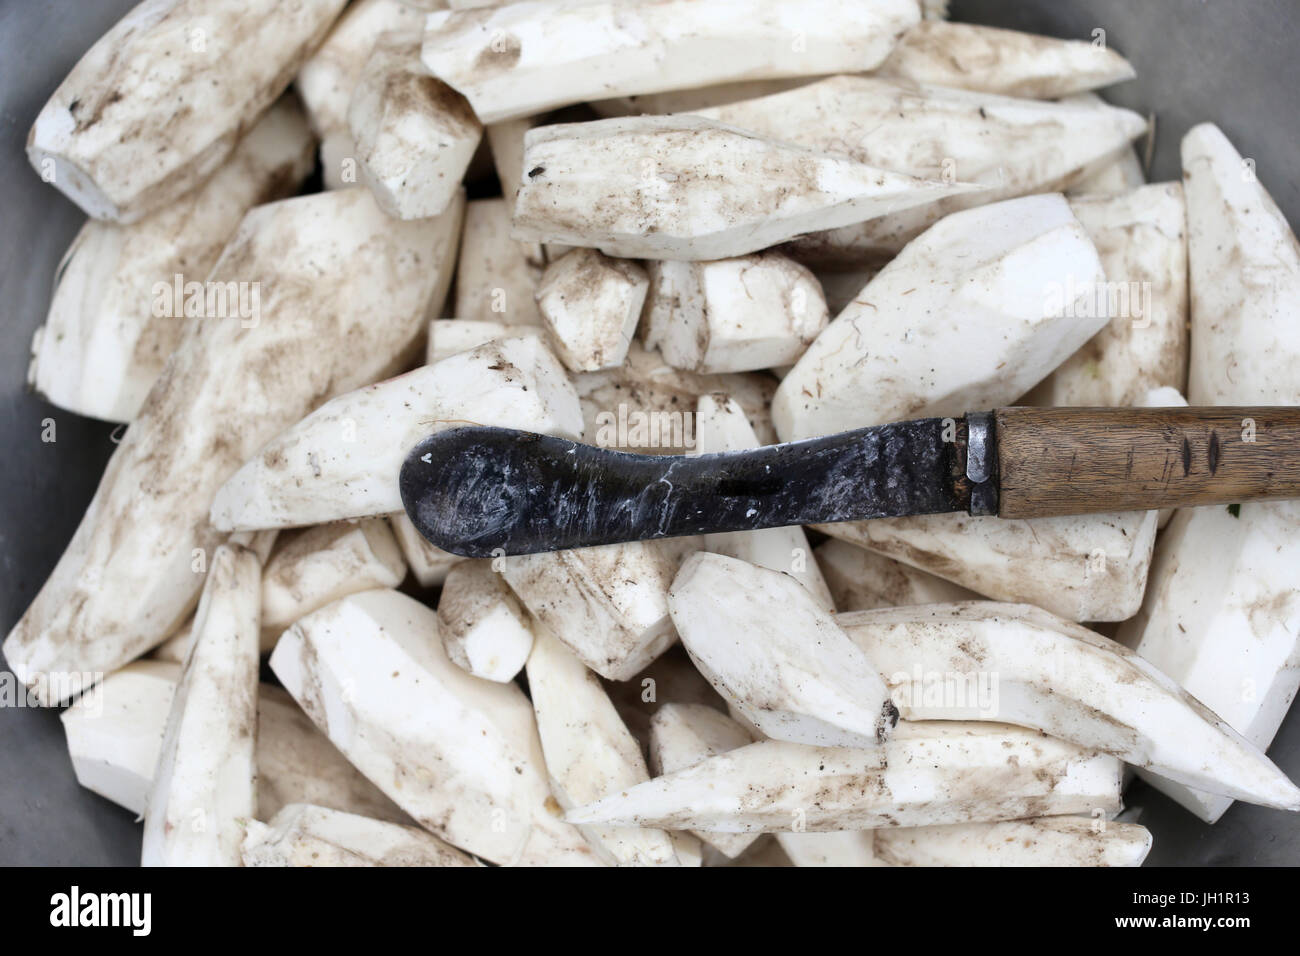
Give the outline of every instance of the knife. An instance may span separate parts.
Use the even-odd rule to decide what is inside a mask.
[[[641,455],[513,429],[474,426],[449,428],[425,438],[407,455],[400,473],[400,492],[407,513],[421,534],[440,549],[470,557],[513,555],[676,536],[948,512],[1016,519],[1218,504],[1300,497],[1300,407],[1106,408],[1007,408],[952,417],[898,422],[748,450],[698,455]]]

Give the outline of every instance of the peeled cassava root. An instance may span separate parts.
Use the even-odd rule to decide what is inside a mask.
[[[1132,616],[1141,605],[1155,539],[1158,516],[1156,512],[1127,512],[1123,513],[1015,520],[955,513],[827,524],[814,527],[833,537],[868,549],[993,599],[1016,603],[1031,603],[1074,621],[1123,621]]]
[[[896,254],[906,243],[951,212],[1000,200],[1067,188],[1120,155],[1147,126],[1139,115],[1103,104],[1028,100],[862,76],[835,76],[788,91],[698,111],[707,118],[816,149],[839,151],[859,162],[921,178],[983,185],[980,191],[931,195],[930,201],[853,225],[804,235],[790,244],[789,253],[808,264],[852,265]]]
[[[238,865],[243,822],[256,810],[255,741],[261,570],[256,554],[238,546],[217,549],[195,618],[193,646],[184,665],[171,708],[145,812],[142,866]]]
[[[373,46],[381,35],[389,31],[419,30],[423,21],[422,13],[399,0],[360,0],[350,5],[338,19],[329,34],[297,73],[295,88],[303,102],[320,143],[319,151],[323,183],[328,190],[358,183],[356,153],[347,121],[351,98]]]
[[[657,710],[650,723],[650,764],[657,777],[683,769],[710,757],[747,745],[754,741],[746,729],[715,708],[702,704],[675,703],[669,702]],[[753,844],[756,835],[699,832],[695,835],[728,858],[736,858]]]
[[[635,262],[611,258],[591,249],[577,249],[565,254],[547,268],[536,287],[536,303],[553,348],[566,367],[575,372],[587,372],[619,367],[625,359],[650,285],[645,270]]]
[[[142,659],[114,672],[60,715],[77,779],[81,785],[142,817],[159,759],[162,742],[180,673],[180,664]],[[317,729],[288,694],[275,685],[262,683],[257,694],[256,768],[257,772],[257,816],[268,821],[287,803],[310,803],[399,823],[410,819],[352,767]]]
[[[914,178],[696,115],[634,117],[541,127],[530,131],[525,139],[524,178],[514,202],[514,238],[595,247],[612,256],[696,260],[745,255],[795,237],[818,225],[845,226],[978,188],[967,184]]]
[[[540,113],[550,108],[598,98],[701,86],[741,78],[756,79],[870,69],[888,56],[899,34],[920,19],[913,0],[875,0],[848,10],[834,0],[810,0],[796,10],[778,0],[716,0],[705,5],[684,0],[661,0],[632,6],[609,0],[575,5],[531,2],[486,9],[437,12],[428,17],[422,59],[431,72],[464,94],[485,124]]]
[[[643,541],[499,559],[504,579],[533,617],[563,642],[591,669],[610,680],[626,680],[641,670],[672,645],[677,636],[668,613],[668,590],[679,563],[668,541]]]
[[[291,194],[311,169],[312,138],[299,109],[288,96],[266,112],[207,181],[170,204],[130,225],[88,220],[70,246],[60,266],[46,322],[35,333],[28,377],[30,385],[51,403],[77,413],[111,421],[128,422],[134,419],[166,362],[204,298],[185,294],[185,289],[203,281],[246,212],[253,206]]]
[[[1091,749],[1112,753],[1132,765],[1145,767],[1172,779],[1271,806],[1300,810],[1300,790],[1257,749],[1159,670],[1116,643],[1034,607],[987,602],[872,610],[838,617],[838,622],[885,676],[893,699],[905,719],[995,720],[1034,728]]]
[[[549,782],[531,705],[517,686],[472,678],[448,659],[438,638],[436,613],[417,601],[395,591],[379,589],[348,596],[301,619],[281,637],[271,658],[271,669],[317,725],[357,768],[419,823],[452,844],[494,863],[546,862],[593,863],[594,854],[577,830],[562,822]]]
[[[1058,39],[971,24],[926,20],[909,29],[877,73],[940,86],[963,88],[1009,96],[1056,99],[1133,78],[1136,72],[1123,57],[1103,44]]]
[[[977,597],[973,592],[937,576],[841,540],[831,539],[816,548],[814,556],[832,597],[834,607],[841,612],[889,607],[962,601]]]
[[[437,609],[439,629],[448,658],[474,676],[503,683],[512,680],[523,668],[533,648],[534,638],[533,628],[527,614],[489,560],[466,560],[452,566],[443,582]]]
[[[962,824],[947,826],[873,830],[872,848],[875,865],[902,866],[1115,866],[1132,867],[1141,865],[1152,845],[1152,833],[1140,825],[1066,816],[983,824]]]
[[[921,722],[900,724],[886,745],[872,749],[816,747],[782,741],[762,741],[705,760],[686,769],[654,779],[567,814],[570,822],[689,828],[730,833],[867,829],[1018,819],[1027,816],[1118,811],[1120,764],[1113,757],[1091,753],[1034,732],[999,725]]]
[[[537,636],[526,666],[530,693],[553,791],[562,808],[569,809],[593,801],[608,793],[648,781],[649,774],[643,754],[597,678],[563,643],[543,629]],[[614,865],[674,865],[678,862],[672,838],[660,829],[584,827],[583,832],[598,854]]]
[[[1070,199],[1071,210],[1095,243],[1107,281],[1097,304],[1104,304],[1110,320],[1092,339],[1060,365],[1025,398],[1023,403],[1071,406],[1114,406],[1138,404],[1149,389],[1167,387],[1180,391],[1185,388],[1187,364],[1187,262],[1185,205],[1181,183],[1150,184],[1118,196],[1081,196]]]
[[[429,833],[414,827],[370,819],[362,816],[305,804],[285,806],[268,824],[250,820],[241,847],[241,859],[244,866],[477,866],[473,859]]]
[[[873,663],[849,639],[807,589],[789,575],[708,552],[694,554],[684,562],[668,595],[669,610],[684,644],[700,672],[767,737],[820,746],[859,747],[874,745],[887,737],[898,715]]]
[[[769,253],[705,262],[654,261],[650,265],[650,286],[644,318],[646,346],[657,348],[671,366],[705,373],[746,371],[776,367],[794,362],[823,329],[829,317],[822,289],[810,271],[779,253]]]
[[[1041,194],[951,214],[918,237],[870,281],[849,306],[821,333],[782,381],[773,400],[773,421],[782,440],[793,440],[906,418],[951,415],[1010,404],[1094,335],[1107,319],[1090,305],[1105,279],[1094,245],[1062,196]]]
[[[382,519],[364,519],[355,523],[345,522],[317,525],[286,537],[266,564],[262,578],[261,651],[270,651],[282,631],[307,614],[347,594],[378,587],[397,587],[405,576],[406,564],[390,528]]]
[[[510,212],[514,189],[507,188],[509,198],[479,199],[467,202],[456,280],[454,313],[460,321],[488,321],[517,326],[541,326],[541,317],[534,298],[546,263],[545,256],[539,244],[519,242],[510,237]]]
[[[212,271],[212,281],[256,284],[262,291],[256,316],[193,319],[139,415],[114,454],[76,535],[36,600],[5,641],[4,654],[12,670],[46,703],[56,703],[164,640],[187,617],[202,586],[208,555],[222,539],[206,520],[216,490],[262,444],[330,396],[359,386],[402,366],[419,344],[430,302],[446,294],[460,220],[459,205],[437,218],[398,224],[384,215],[363,188],[325,193],[261,206],[248,214]]]
[[[241,0],[143,0],[86,53],[42,109],[28,136],[27,153],[35,169],[94,218],[129,223],[175,200],[205,180],[222,164],[258,115],[281,94],[342,9],[346,0],[310,0],[295,4],[263,4],[251,9]]]
[[[1168,673],[1258,747],[1265,748],[1273,739],[1300,685],[1300,654],[1294,622],[1299,609],[1293,571],[1300,558],[1300,502],[1243,503],[1239,508],[1179,509],[1158,543],[1144,603],[1134,618],[1122,625],[1117,638]],[[1188,400],[1193,404],[1299,404],[1300,396],[1295,370],[1300,351],[1300,336],[1289,317],[1300,294],[1300,249],[1295,236],[1251,166],[1213,123],[1194,127],[1181,142],[1188,224],[1191,336]],[[1214,822],[1230,807],[1231,799],[1142,771],[1154,784],[1204,820]],[[1250,440],[1254,423],[1245,419],[1233,439]]]
[[[420,219],[441,214],[459,194],[463,178],[482,135],[482,126],[462,97],[419,67],[416,55],[419,45],[418,32],[381,34],[362,69],[350,100],[347,124],[355,147],[360,180],[371,190],[383,211],[397,219]]]

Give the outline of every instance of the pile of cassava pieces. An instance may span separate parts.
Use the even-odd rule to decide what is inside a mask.
[[[469,421],[594,441],[603,427],[632,449],[682,453],[741,448],[907,418],[1010,405],[1300,404],[1300,254],[1288,226],[1244,159],[1213,124],[1183,139],[1184,182],[1146,184],[1132,144],[1148,123],[1090,92],[1134,73],[1107,47],[951,23],[912,0],[677,0],[527,3],[449,12],[430,2],[149,0],[92,47],[38,115],[28,147],[35,168],[91,216],[67,255],[30,367],[33,386],[59,408],[130,425],[65,556],[3,646],[9,665],[40,702],[61,705],[72,761],[83,784],[143,816],[146,864],[1139,864],[1152,839],[1121,801],[1126,766],[1209,822],[1237,799],[1295,811],[1300,792],[1263,754],[1296,691],[1300,504],[1021,520],[940,515],[818,527],[816,549],[799,527],[469,562],[428,546],[401,512],[397,476],[405,452],[430,431]],[[493,179],[503,194],[465,202],[463,184]],[[319,153],[325,191],[295,196]],[[258,683],[261,653],[282,687]]]

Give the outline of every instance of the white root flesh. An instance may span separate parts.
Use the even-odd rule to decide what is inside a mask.
[[[679,643],[673,646],[644,669],[626,681],[606,681],[606,689],[625,724],[637,739],[648,760],[651,753],[651,722],[657,710],[669,703],[702,704],[725,713],[725,703],[691,661],[686,651]]]
[[[765,80],[742,80],[710,86],[592,101],[588,105],[603,118],[649,114],[693,113],[703,109],[730,104],[792,89],[821,78],[814,76]]]
[[[270,821],[285,805],[306,803],[395,823],[410,824],[411,818],[354,767],[316,726],[284,688],[264,682],[259,688],[257,749],[258,805],[257,818]]]
[[[463,319],[434,319],[429,324],[425,364],[430,365],[456,354],[464,352],[490,342],[508,338],[536,338],[543,334],[540,326],[524,325],[508,325],[498,321]]]
[[[812,233],[793,242],[789,251],[802,262],[852,268],[896,254],[905,244],[946,215],[959,210],[1021,196],[1064,189],[1112,160],[1146,129],[1146,121],[1133,112],[1100,104],[1064,103],[1022,99],[858,76],[836,76],[783,93],[700,111],[700,116],[817,149],[840,151],[856,161],[920,178],[979,184],[986,188],[965,194],[935,195],[932,202],[841,229]]]
[[[608,257],[593,249],[574,249],[548,266],[537,287],[536,302],[551,346],[566,367],[575,372],[590,372],[620,366],[625,359],[640,318],[649,285],[646,269],[634,261]]]
[[[502,576],[536,621],[565,643],[585,665],[609,680],[627,680],[647,666],[675,641],[677,635],[668,614],[668,590],[679,563],[670,546],[662,541],[642,541],[501,558]]]
[[[441,12],[429,16],[422,55],[428,69],[467,96],[484,123],[537,114],[552,108],[600,98],[706,86],[741,79],[761,79],[871,69],[885,59],[900,34],[920,19],[915,0],[878,0],[848,8],[835,0],[803,0],[796,9],[779,0],[714,0],[708,3],[674,0],[632,4],[609,0],[571,5],[541,2],[518,3],[491,9]]]
[[[1293,570],[1300,565],[1300,502],[1283,501],[1178,510],[1158,543],[1145,603],[1135,618],[1122,626],[1117,638],[1171,676],[1261,749],[1270,744],[1300,686],[1300,601]],[[1300,244],[1256,175],[1247,175],[1244,159],[1216,126],[1205,124],[1190,131],[1181,144],[1187,207],[1191,322],[1191,356],[1187,397],[1192,405],[1300,405],[1295,369],[1300,358],[1300,331],[1293,320],[1294,304],[1300,300]],[[1227,810],[1230,800],[1143,773],[1149,781],[1203,819],[1213,823]],[[1243,420],[1241,432],[1222,436],[1229,452],[1234,442],[1249,440],[1255,423]]]
[[[908,245],[818,337],[780,384],[771,410],[778,434],[787,441],[909,418],[964,414],[968,411],[1009,405],[1086,342],[1108,321],[1094,300],[1106,282],[1095,247],[1061,195],[1049,194],[1011,200],[949,215]]]
[[[141,660],[109,675],[60,714],[73,769],[80,785],[137,814],[143,814],[162,744],[162,740],[180,672],[179,663]]]
[[[131,223],[179,198],[215,173],[257,118],[287,88],[301,64],[324,37],[346,0],[309,0],[294,4],[262,4],[252,9],[242,0],[145,0],[130,11],[84,55],[42,109],[28,135],[27,154],[34,168],[93,218]]]
[[[269,442],[224,484],[213,500],[210,519],[215,527],[228,530],[297,526],[393,513],[403,509],[397,478],[406,454],[426,435],[467,423],[515,428],[577,439],[581,437],[581,413],[575,393],[562,366],[536,339],[522,338],[494,342],[333,399]]]
[[[926,20],[908,30],[876,74],[922,83],[1018,97],[1056,99],[1131,79],[1137,74],[1124,57],[1107,46],[1079,40],[1066,40],[980,25]]]
[[[671,366],[703,373],[752,371],[793,364],[825,326],[830,317],[820,284],[809,270],[778,252],[765,252],[743,257],[705,262],[654,261],[650,263],[650,288],[646,303],[644,336],[647,347],[657,348]]]
[[[952,181],[921,179],[780,139],[777,134],[761,133],[686,114],[673,116],[642,116],[538,127],[526,135],[523,180],[514,200],[514,238],[595,247],[609,255],[634,258],[706,260],[740,256],[759,251],[815,229],[850,225],[983,187]]]
[[[474,859],[424,830],[312,805],[299,803],[286,806],[266,824],[254,820],[249,823],[241,848],[242,865],[259,867],[388,866],[458,867],[478,865]]]
[[[263,529],[265,530],[235,532],[229,535],[226,543],[247,548],[257,555],[260,564],[264,567],[270,556],[273,549],[279,538],[279,529]]]
[[[158,764],[166,724],[181,671],[179,663],[140,660],[109,675],[60,715],[74,769],[79,784],[142,817]],[[281,688],[263,683],[258,690],[256,752],[258,818],[269,819],[288,803],[308,802],[394,822],[410,820],[403,812],[350,765]]]
[[[462,181],[482,137],[482,125],[462,96],[421,68],[418,60],[419,32],[389,32],[378,39],[354,88],[348,111],[348,128],[355,146],[360,181],[371,190],[382,209],[392,217],[404,220],[421,219],[442,214],[460,194]]]
[[[180,664],[184,662],[192,642],[192,627],[193,621],[192,616],[169,637],[152,651],[148,656],[150,660]]]
[[[1127,512],[1123,513],[1028,519],[1004,519],[993,516],[974,517],[960,513],[912,516],[814,526],[820,531],[938,576],[987,597],[1011,603],[1031,603],[1072,621],[1122,621],[1132,616],[1141,605],[1156,534],[1157,512]]]
[[[1300,810],[1300,790],[1261,752],[1158,669],[1123,646],[1075,624],[1028,605],[972,602],[859,612],[839,616],[836,621],[884,674],[894,702],[906,720],[989,720],[1029,727],[1089,749],[1110,753],[1130,763],[1186,784],[1274,807]]]
[[[421,587],[427,588],[442,584],[452,567],[466,559],[460,555],[456,555],[438,548],[421,535],[404,511],[388,515],[389,523],[398,542],[409,569]]]
[[[734,373],[703,375],[673,368],[665,363],[657,351],[646,349],[634,341],[624,364],[616,369],[576,375],[574,381],[583,411],[585,440],[596,445],[646,453],[679,454],[698,448],[694,417],[690,413],[702,396],[713,393],[725,393],[741,407],[761,444],[776,442],[768,410],[776,383],[770,376],[754,373]]]
[[[704,704],[670,703],[658,708],[650,722],[650,767],[655,776],[674,773],[706,759],[752,743],[753,739],[745,728],[715,708]],[[729,834],[700,832],[695,835],[728,858],[737,858],[753,844],[758,834]]]
[[[326,38],[299,70],[295,85],[315,132],[322,142],[320,152],[323,181],[326,189],[344,188],[356,182],[356,151],[347,122],[349,104],[371,51],[381,35],[390,31],[419,30],[425,17],[399,0],[356,0],[338,19]]]
[[[290,97],[269,108],[210,179],[166,206],[128,226],[88,219],[59,265],[46,322],[35,332],[28,383],[52,404],[83,415],[115,422],[134,420],[167,359],[181,341],[187,322],[187,283],[202,283],[249,208],[291,194],[311,170],[314,141],[300,110]]]
[[[405,577],[406,565],[399,547],[387,523],[382,519],[371,518],[355,522],[339,522],[311,527],[286,537],[265,565],[262,582],[261,652],[269,652],[282,632],[296,620],[346,595],[379,587],[397,587]]]
[[[216,550],[195,618],[193,646],[183,667],[174,695],[145,811],[142,866],[239,866],[244,822],[256,812],[256,781],[255,743],[257,730],[258,653],[261,569],[257,556],[246,548],[224,545]]]
[[[868,750],[822,747],[768,740],[733,750],[568,813],[570,822],[699,829],[727,833],[850,830],[994,821],[1044,815],[1110,813],[1120,808],[1120,763],[1112,756],[1086,752],[1068,743],[1019,728],[991,724],[901,723],[885,745]]]
[[[1109,161],[1092,165],[1092,170],[1085,176],[1076,178],[1065,191],[1068,197],[1099,195],[1121,195],[1139,188],[1147,183],[1147,177],[1136,146],[1117,151]],[[1106,106],[1105,101],[1095,93],[1082,93],[1066,98],[1065,102],[1096,106]]]
[[[271,658],[271,669],[317,725],[362,773],[429,831],[461,849],[500,864],[531,862],[593,863],[593,855],[577,830],[561,822],[550,789],[531,705],[517,685],[492,683],[470,676],[448,660],[438,636],[436,613],[413,599],[392,590],[373,590],[344,598],[297,622],[279,641]]]
[[[835,623],[834,619],[794,577],[718,554],[700,552],[686,559],[668,594],[668,607],[681,639],[702,674],[765,735],[775,739],[825,747],[872,747],[886,739],[898,717],[886,687],[872,662]]]
[[[540,326],[542,321],[534,298],[545,263],[544,255],[538,244],[518,242],[510,237],[510,203],[503,198],[473,200],[467,204],[460,256],[457,268],[454,314],[460,320],[488,321],[516,326]]]
[[[1116,158],[1100,167],[1096,172],[1077,180],[1065,192],[1071,198],[1101,195],[1120,195],[1139,188],[1147,183],[1146,176],[1139,158],[1136,149],[1121,150]]]
[[[1179,182],[1148,185],[1118,197],[1093,196],[1070,199],[1070,208],[1097,247],[1104,274],[1109,322],[1026,396],[1022,404],[1068,406],[1122,406],[1139,404],[1146,392],[1155,388],[1185,389],[1188,359],[1188,299],[1185,203]]]
[[[444,580],[437,608],[439,631],[447,656],[462,669],[477,677],[502,683],[513,680],[524,667],[534,644],[534,634],[527,614],[489,560],[466,560],[452,566]]]
[[[761,567],[790,574],[805,587],[819,605],[828,610],[834,610],[835,606],[818,564],[810,555],[811,549],[802,526],[711,534],[704,537],[704,548]],[[749,449],[761,446],[740,405],[723,395],[707,395],[700,398],[697,413],[697,452],[703,454]]]
[[[649,780],[649,772],[640,747],[619,716],[598,678],[555,636],[540,629],[527,663],[528,683],[553,794],[566,811]],[[669,835],[660,829],[580,827],[597,853],[610,864],[648,866],[677,865],[676,851]]]
[[[1300,354],[1300,329],[1287,318],[1300,293],[1300,243],[1249,163],[1214,124],[1201,124],[1188,133],[1181,144],[1187,212],[1192,344],[1187,396],[1192,406],[1214,404],[1300,404],[1300,383],[1294,374],[1294,358]]]
[[[193,620],[192,616],[149,654],[150,659],[183,663],[188,655],[193,636],[192,632]],[[226,543],[232,545],[239,545],[253,551],[257,556],[260,564],[265,568],[279,534],[277,529],[261,531],[233,533],[227,538]]]
[[[876,858],[874,852],[874,835],[876,831],[870,830],[851,831],[799,832],[778,832],[773,835],[795,866],[808,867],[873,867],[883,865]]]
[[[935,575],[842,540],[832,539],[818,546],[813,553],[833,600],[833,607],[840,612],[868,610],[884,607],[907,606],[964,601],[978,598],[974,592]]]
[[[1061,816],[993,823],[874,830],[873,853],[879,865],[919,867],[994,866],[1097,867],[1140,867],[1152,845],[1152,834],[1142,825],[1111,822],[1101,818]]]
[[[166,639],[189,615],[201,587],[206,556],[223,538],[208,522],[208,511],[218,488],[263,444],[324,400],[382,377],[409,361],[420,344],[430,302],[445,295],[459,229],[459,214],[411,223],[396,222],[383,215],[365,189],[327,192],[262,206],[250,211],[210,275],[213,282],[246,282],[260,289],[260,307],[251,318],[207,318],[192,321],[142,411],[115,452],[85,517],[50,579],[3,644],[12,671],[47,704],[72,697],[94,672],[110,672]],[[51,674],[84,676],[60,681],[65,687],[51,688]]]

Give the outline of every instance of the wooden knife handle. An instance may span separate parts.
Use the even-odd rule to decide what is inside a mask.
[[[994,411],[997,467],[1000,474],[998,514],[1007,519],[1232,503],[1253,500],[1300,498],[1300,407],[1108,408],[1047,408],[1011,407]]]

